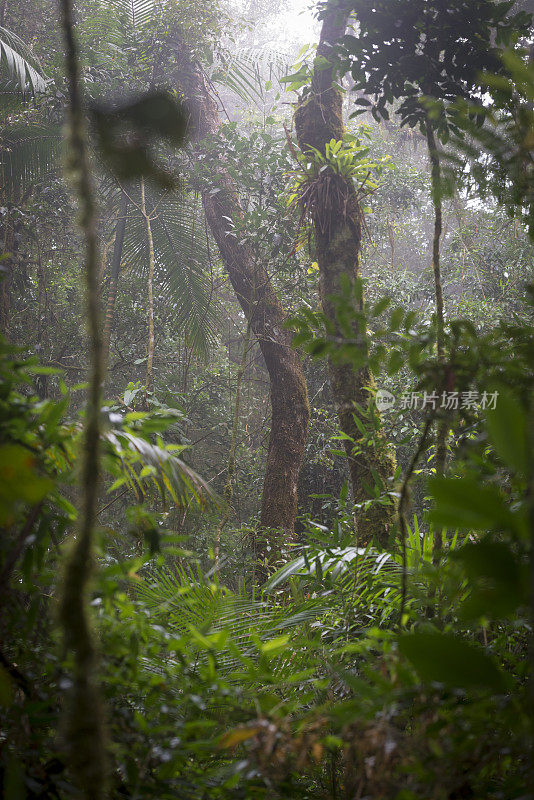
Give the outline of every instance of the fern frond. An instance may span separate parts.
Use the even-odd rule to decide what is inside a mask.
[[[269,50],[253,48],[240,48],[239,53],[231,52],[223,47],[217,47],[213,54],[213,60],[208,73],[212,83],[224,86],[229,89],[246,102],[264,103],[265,95],[265,84],[269,81],[273,83],[279,83],[281,78],[288,73],[288,62],[286,58]]]

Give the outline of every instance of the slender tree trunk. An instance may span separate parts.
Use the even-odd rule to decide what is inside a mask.
[[[374,487],[378,485],[381,494],[391,489],[387,482],[393,475],[395,467],[394,458],[380,430],[376,434],[374,444],[355,449],[354,443],[361,441],[362,436],[355,419],[357,412],[356,404],[368,409],[371,401],[369,389],[374,389],[374,380],[367,365],[357,370],[349,363],[337,363],[330,358],[329,365],[330,382],[341,429],[350,439],[344,440],[357,512],[356,517],[359,543],[374,539],[385,545],[395,520],[394,504],[365,504],[374,494]],[[319,289],[323,311],[337,336],[343,337],[331,297],[341,295],[343,282],[347,276],[353,285],[359,275],[359,256],[361,244],[361,212],[357,195],[353,182],[339,177],[337,198],[330,194],[330,206],[317,208],[313,220],[317,258],[320,276]],[[295,116],[295,125],[299,147],[304,153],[310,146],[324,153],[326,145],[331,139],[341,140],[344,133],[341,92],[334,83],[332,68],[324,69],[324,62],[314,70],[310,94],[299,104]],[[344,35],[348,19],[348,11],[335,9],[332,4],[325,14],[316,56],[329,60],[333,46]],[[364,331],[354,330],[355,337],[361,340],[362,352],[366,351],[366,335]],[[326,172],[317,181],[332,179]]]
[[[274,552],[268,529],[282,529],[287,537],[293,536],[297,507],[297,486],[307,435],[309,412],[306,382],[298,355],[291,346],[291,334],[283,328],[286,316],[264,264],[258,261],[249,244],[240,245],[233,234],[232,221],[239,226],[244,217],[235,186],[223,163],[213,163],[212,186],[201,193],[208,224],[239,302],[252,331],[258,340],[270,377],[271,428],[262,498],[260,522],[263,532],[257,536],[255,546],[258,557],[264,562]],[[204,77],[181,40],[175,37],[170,45],[175,49],[178,69],[177,74],[182,90],[190,104],[192,126],[198,140],[217,133],[220,123],[216,106],[206,86]]]
[[[149,250],[149,267],[147,288],[148,292],[148,336],[147,359],[146,388],[147,393],[151,390],[153,377],[153,364],[155,343],[154,330],[154,306],[153,291],[155,260],[154,248],[150,216],[147,211],[145,193],[145,183],[143,178],[141,181],[141,210],[146,222],[148,246]]]
[[[434,228],[432,250],[432,261],[435,289],[436,313],[436,324],[437,328],[436,339],[438,360],[443,363],[444,355],[444,310],[440,263],[440,240],[442,232],[441,171],[441,167],[433,127],[427,113],[425,129],[431,168],[432,199],[434,208]]]
[[[442,232],[441,167],[434,131],[428,113],[425,127],[431,170],[432,199],[434,207],[434,227],[432,251],[432,261],[435,289],[436,315],[436,341],[438,362],[444,367],[445,356],[444,339],[444,308],[440,264],[440,240]],[[445,409],[442,418],[438,419],[436,430],[435,475],[443,475],[446,466],[447,454],[447,443],[449,432],[449,423],[448,414]],[[435,529],[433,543],[433,560],[435,564],[439,563],[442,546],[442,529]],[[443,380],[443,392],[445,389],[445,380]]]
[[[471,236],[466,231],[466,224],[463,212],[456,188],[452,198],[453,206],[458,226],[458,230],[466,251],[471,255],[472,261],[482,298],[486,301],[486,297],[483,282],[479,271],[477,268],[476,262],[477,260],[482,271],[484,268],[484,260],[478,252]]]
[[[121,196],[120,208],[117,223],[113,254],[112,259],[109,285],[104,326],[103,339],[104,358],[106,363],[108,358],[115,306],[122,256],[126,225],[128,206],[128,196],[123,192]]]
[[[0,333],[6,337],[9,333],[10,309],[10,301],[13,266],[13,255],[14,243],[13,228],[10,222],[9,215],[6,214],[3,233],[2,252],[0,255],[4,256],[3,261],[0,265]]]
[[[392,271],[395,269],[395,235],[394,226],[388,215],[386,222],[387,224],[388,236],[390,247],[390,264]]]

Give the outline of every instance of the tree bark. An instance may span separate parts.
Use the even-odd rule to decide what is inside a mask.
[[[255,548],[259,559],[266,562],[274,552],[270,531],[281,528],[287,538],[293,536],[297,507],[297,485],[307,437],[309,410],[306,383],[299,357],[291,345],[291,334],[283,328],[286,316],[266,268],[257,258],[248,243],[240,244],[234,234],[232,222],[239,228],[244,217],[237,190],[223,163],[213,163],[212,188],[202,191],[202,200],[208,224],[243,312],[260,346],[269,375],[272,416],[266,468],[263,487],[260,521],[261,531],[256,535]],[[180,87],[189,103],[194,137],[199,140],[217,133],[220,126],[218,112],[200,68],[196,65],[184,43],[175,36],[171,42],[176,54]]]
[[[347,362],[341,364],[329,359],[329,376],[341,430],[351,438],[344,441],[356,508],[356,520],[359,544],[374,540],[383,545],[387,544],[395,517],[394,504],[367,503],[374,495],[377,486],[381,495],[391,489],[387,482],[394,474],[395,460],[380,430],[375,435],[373,444],[360,446],[362,435],[355,420],[357,405],[369,409],[374,382],[368,366],[357,369]],[[332,297],[342,293],[342,284],[347,275],[353,286],[360,273],[359,258],[361,243],[361,210],[353,181],[340,176],[335,178],[338,191],[329,195],[329,206],[316,204],[312,217],[319,274],[319,290],[323,311],[336,335],[343,339]],[[314,70],[309,94],[299,102],[295,116],[295,125],[298,143],[302,153],[312,147],[323,153],[329,140],[341,140],[344,133],[341,92],[334,83],[333,68],[324,68],[324,61]],[[348,20],[348,11],[336,8],[332,3],[325,11],[317,56],[330,61],[333,47],[344,34]],[[361,339],[362,351],[366,348],[365,333],[355,329],[355,337]],[[317,182],[332,180],[332,175],[325,171],[317,177]],[[328,194],[318,188],[318,196]]]

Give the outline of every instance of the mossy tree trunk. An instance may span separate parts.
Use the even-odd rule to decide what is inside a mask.
[[[358,510],[356,515],[359,543],[373,540],[387,544],[395,516],[393,503],[364,505],[373,495],[374,487],[378,484],[381,494],[389,490],[388,481],[394,473],[395,460],[380,430],[376,435],[374,444],[355,448],[353,442],[358,442],[363,438],[354,417],[357,413],[356,404],[367,409],[371,400],[369,389],[375,385],[368,366],[357,369],[349,363],[338,364],[329,359],[329,372],[332,391],[338,414],[341,430],[351,438],[344,441],[355,502]],[[359,258],[361,243],[361,212],[356,191],[352,181],[339,177],[338,192],[329,194],[331,199],[329,208],[317,208],[312,219],[317,259],[320,274],[319,291],[323,310],[337,336],[343,337],[336,315],[336,308],[330,297],[340,294],[347,275],[353,285],[359,275]],[[325,61],[331,60],[332,47],[344,35],[349,14],[331,4],[325,13],[316,57],[321,59],[320,67],[314,70],[309,94],[300,102],[295,115],[295,125],[299,147],[304,153],[311,146],[324,153],[326,145],[331,139],[341,140],[344,133],[341,92],[334,83],[333,68],[324,68]],[[365,333],[355,329],[355,337],[360,337],[365,348]],[[326,170],[318,181],[331,179]]]
[[[432,247],[432,261],[435,289],[436,313],[436,339],[438,360],[443,361],[444,355],[444,309],[440,261],[440,241],[442,233],[441,169],[439,155],[433,127],[428,114],[426,114],[426,136],[431,169],[431,180],[432,198],[434,209],[434,227]]]
[[[297,486],[306,443],[309,418],[307,387],[299,357],[291,345],[291,335],[284,327],[286,316],[265,265],[248,244],[239,244],[233,233],[233,225],[240,227],[244,217],[237,190],[223,163],[213,163],[212,186],[201,193],[206,219],[241,307],[253,333],[258,340],[270,378],[271,427],[261,505],[260,528],[255,544],[257,556],[263,561],[268,561],[272,529],[282,529],[287,537],[293,536],[297,507]],[[195,64],[186,46],[177,36],[172,42],[176,55],[180,87],[190,105],[192,127],[198,140],[217,133],[220,126],[217,108],[206,85],[201,69]]]

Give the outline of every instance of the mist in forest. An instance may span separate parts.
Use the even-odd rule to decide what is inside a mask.
[[[529,0],[320,0],[219,0],[0,0],[0,797],[10,800],[260,800],[534,800],[534,8]]]

